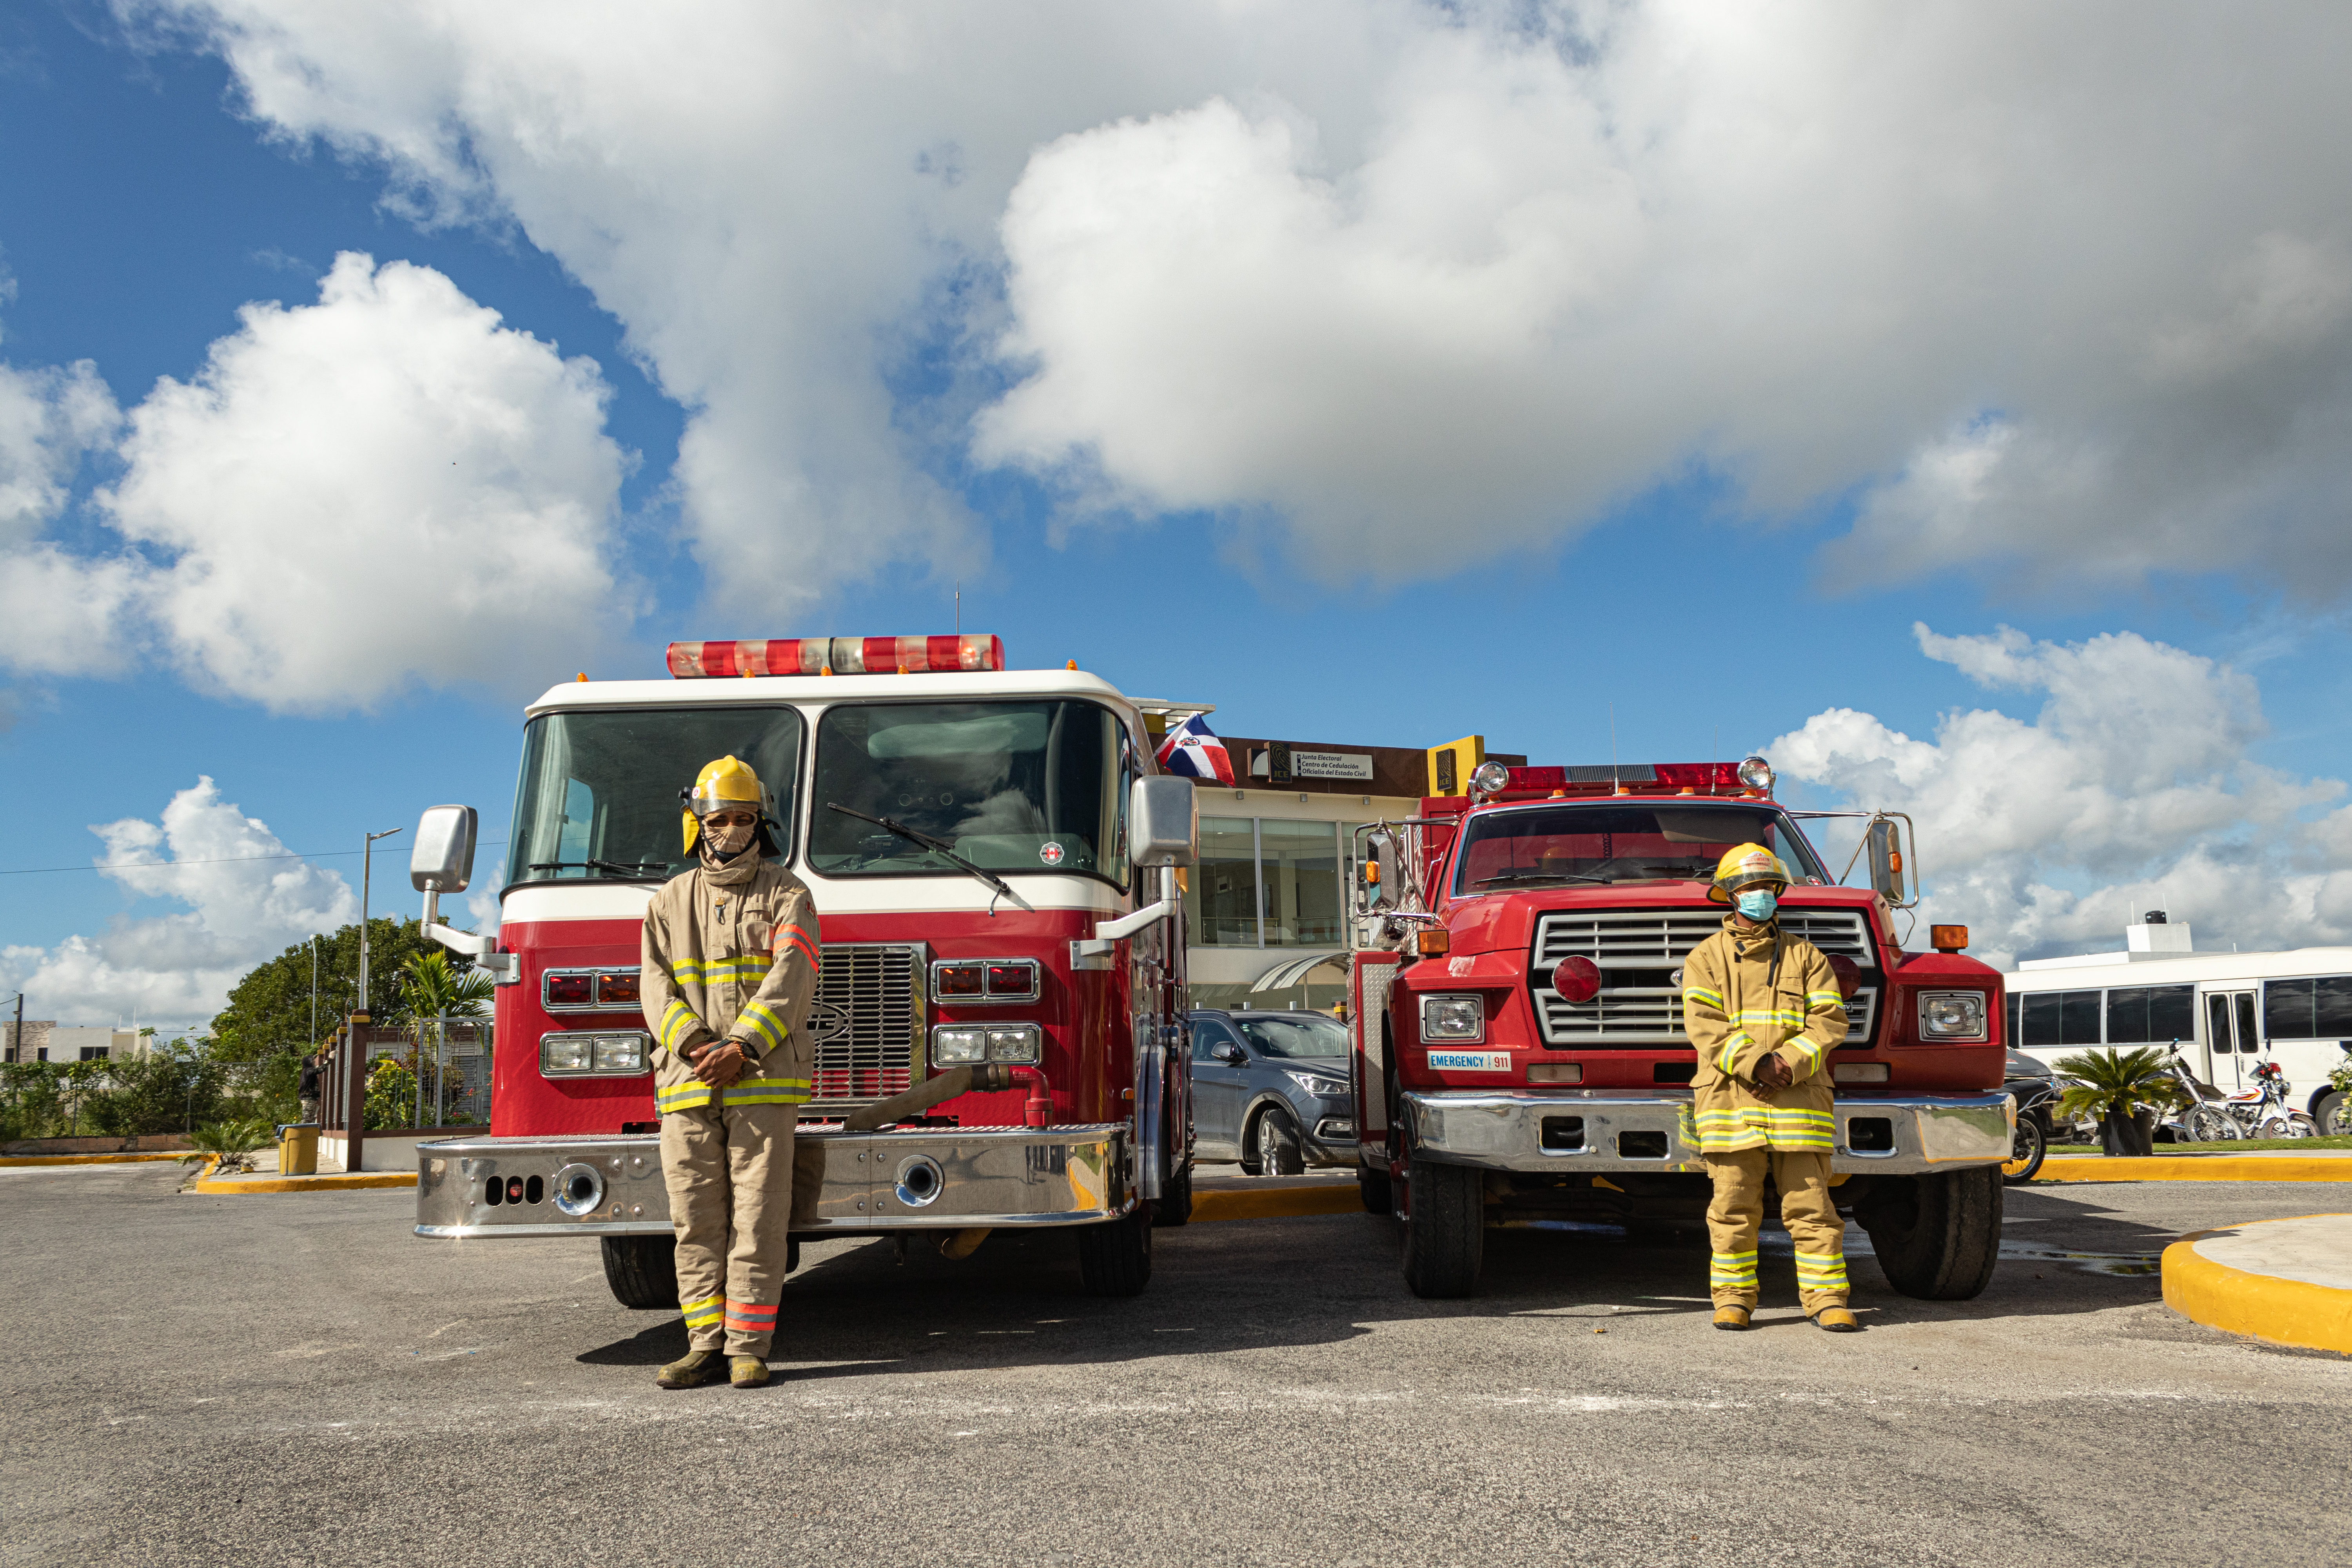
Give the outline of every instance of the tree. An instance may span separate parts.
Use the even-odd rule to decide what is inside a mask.
[[[336,1023],[357,1006],[358,925],[354,922],[318,940],[317,1039],[312,1035],[311,945],[305,942],[248,972],[231,991],[226,1007],[213,1020],[211,1055],[226,1061],[257,1061],[278,1053],[308,1054]],[[470,958],[457,956],[452,963],[446,950],[424,937],[419,921],[380,917],[369,921],[370,1014],[386,1018],[396,1006],[404,972],[427,953],[443,956],[456,984],[462,985],[473,968]]]
[[[2158,1110],[2180,1102],[2180,1089],[2168,1070],[2169,1051],[2155,1046],[2128,1050],[2084,1051],[2063,1058],[2053,1064],[2056,1071],[2079,1081],[2062,1094],[2059,1109],[2067,1116],[2090,1115],[2100,1122],[2106,1153],[2147,1155],[2152,1150],[2138,1119],[2142,1110]]]
[[[401,974],[394,1022],[444,1016],[478,1017],[487,1014],[493,985],[488,974],[476,968],[460,969],[451,964],[446,950],[436,948],[414,958]]]

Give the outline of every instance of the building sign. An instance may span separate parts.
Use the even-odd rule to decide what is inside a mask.
[[[1297,778],[1314,779],[1371,781],[1374,775],[1371,754],[1293,750],[1289,753],[1290,770]]]

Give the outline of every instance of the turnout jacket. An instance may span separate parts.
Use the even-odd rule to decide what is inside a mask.
[[[805,1030],[822,965],[818,914],[808,889],[788,870],[751,848],[726,866],[704,865],[673,879],[654,894],[643,924],[640,985],[642,1011],[656,1038],[656,1110],[663,1114],[695,1107],[803,1103],[810,1098],[814,1051]],[[747,1061],[742,1077],[722,1092],[694,1076],[686,1058],[702,1043],[740,1041]]]
[[[1825,1062],[1849,1031],[1841,988],[1826,958],[1809,941],[1783,934],[1776,920],[1753,931],[1738,931],[1727,914],[1722,930],[1696,947],[1683,967],[1684,1023],[1698,1058],[1693,1090],[1696,1142],[1703,1154],[1765,1147],[1779,1151],[1831,1152],[1834,1143],[1833,1091]],[[1754,1073],[1769,1053],[1789,1067],[1792,1082],[1775,1092],[1759,1089]]]

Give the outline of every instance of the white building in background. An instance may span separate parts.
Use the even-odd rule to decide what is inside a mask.
[[[25,1020],[21,1050],[15,1037],[16,1025],[12,1018],[5,1026],[7,1061],[65,1063],[107,1059],[129,1059],[148,1054],[147,1037],[133,1029],[107,1026],[60,1026],[52,1021]]]
[[[2169,921],[2164,911],[2149,911],[2141,922],[2126,928],[2123,951],[2023,962],[2008,979],[2008,1040],[2014,1047],[2046,1063],[2084,1048],[2176,1045],[2194,1073],[2227,1091],[2251,1086],[2253,1066],[2266,1056],[2277,1062],[2294,1086],[2291,1102],[2318,1117],[2330,1106],[2332,1071],[2352,1060],[2352,947],[2324,947],[2263,952],[2197,952],[2188,923]]]

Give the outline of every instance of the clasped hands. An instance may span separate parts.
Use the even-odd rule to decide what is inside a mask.
[[[723,1089],[731,1086],[741,1077],[749,1063],[740,1041],[730,1038],[717,1043],[707,1042],[688,1051],[687,1061],[695,1077],[715,1088]]]
[[[1793,1074],[1786,1062],[1774,1052],[1767,1052],[1759,1062],[1752,1072],[1752,1079],[1759,1091],[1769,1093],[1788,1087],[1793,1080]]]

